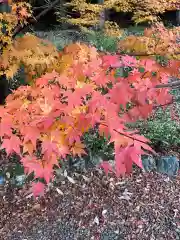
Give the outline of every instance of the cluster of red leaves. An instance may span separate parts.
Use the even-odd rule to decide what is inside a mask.
[[[133,57],[126,56],[110,55],[99,55],[95,48],[79,44],[75,44],[66,48],[66,60],[68,54],[73,57],[73,62],[67,66],[65,70],[58,73],[54,71],[43,76],[35,81],[32,86],[22,86],[7,97],[6,104],[0,110],[0,135],[2,142],[1,149],[5,149],[8,155],[14,152],[21,156],[21,161],[27,174],[34,173],[35,181],[31,188],[35,196],[43,193],[45,185],[40,182],[36,182],[39,178],[43,178],[47,184],[53,179],[53,166],[59,166],[58,160],[62,159],[66,160],[67,155],[81,155],[85,154],[85,147],[81,140],[82,135],[93,127],[98,126],[99,132],[105,136],[109,141],[114,143],[115,163],[115,168],[105,161],[102,165],[106,171],[115,171],[117,176],[131,172],[133,162],[142,168],[141,154],[146,154],[146,151],[153,151],[148,144],[148,140],[136,132],[131,131],[127,128],[126,124],[141,118],[146,118],[153,112],[153,107],[160,104],[164,105],[172,99],[167,88],[159,89],[154,86],[168,82],[168,75],[158,72],[159,66],[153,60],[137,60]],[[131,67],[131,71],[128,77],[125,78],[116,76],[116,68],[123,68]],[[139,72],[142,67],[144,72]],[[61,63],[58,68],[62,69]]]

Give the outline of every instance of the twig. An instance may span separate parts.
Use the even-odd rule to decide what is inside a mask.
[[[175,99],[173,100],[172,101],[165,104],[161,104],[161,105],[154,106],[154,109],[156,109],[160,107],[164,107],[172,104],[176,101],[178,100],[176,99],[175,101]]]
[[[175,87],[180,87],[180,80],[170,83],[157,85],[155,88],[162,88]]]
[[[119,134],[129,138],[135,141],[136,141],[140,142],[144,144],[147,144],[147,142],[140,140],[134,137],[121,132],[115,129],[112,130]],[[106,127],[107,127],[109,126],[103,123],[99,123],[102,125]]]
[[[33,11],[41,9],[44,9],[52,5],[42,5],[44,6],[33,7],[32,9]]]
[[[139,57],[138,56],[140,57],[153,56],[159,55],[155,53],[151,54],[135,53],[121,53],[121,55],[127,55],[131,56],[135,56]],[[178,55],[180,54],[180,52],[176,52],[173,54]]]

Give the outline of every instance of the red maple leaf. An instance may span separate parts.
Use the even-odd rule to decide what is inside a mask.
[[[16,135],[13,135],[9,138],[7,138],[3,139],[3,142],[1,146],[1,149],[5,149],[8,155],[14,152],[18,154],[20,154],[20,148],[21,144],[22,144],[20,140]]]
[[[104,71],[100,71],[95,74],[93,75],[95,76],[91,76],[92,81],[94,81],[96,85],[101,86],[106,86],[107,83],[111,81],[110,80],[107,75]]]
[[[151,59],[143,59],[142,61],[141,59],[141,64],[145,69],[147,71],[151,72],[155,69],[158,69],[154,66],[156,66],[156,62]]]
[[[126,56],[121,56],[121,60],[124,66],[131,67],[137,67],[138,61],[137,59],[131,56],[125,55]]]
[[[108,161],[103,161],[103,162],[99,164],[99,167],[103,169],[105,172],[107,176],[109,172],[113,172],[113,171],[112,167]]]
[[[143,168],[141,157],[141,154],[144,152],[140,149],[135,148],[137,147],[131,146],[129,149],[129,157],[130,161],[129,162],[133,163],[133,162],[138,166],[141,168]],[[132,163],[129,169],[130,173],[132,170]],[[127,160],[126,162],[126,166],[129,164]],[[128,165],[127,169],[129,167]]]
[[[43,86],[48,84],[50,80],[51,81],[55,79],[55,78],[59,78],[59,74],[54,71],[50,73],[47,73],[41,77],[36,80],[36,86]]]
[[[118,177],[122,175],[125,175],[126,171],[126,167],[125,162],[127,153],[126,155],[126,149],[117,148],[119,149],[115,149],[115,162],[116,176]]]
[[[25,126],[21,128],[21,134],[25,135],[24,136],[24,143],[29,142],[27,141],[31,141],[31,142],[35,148],[36,146],[36,142],[39,137],[40,137],[40,133],[38,129],[34,127],[29,126]]]
[[[34,177],[37,178],[44,178],[48,184],[50,181],[53,177],[53,167],[50,161],[48,164],[45,160],[41,159],[37,159],[36,157],[26,156],[22,158],[21,161],[26,169],[26,173],[29,174],[34,172]]]
[[[51,157],[53,153],[57,154],[58,152],[58,148],[56,143],[55,142],[47,141],[43,141],[42,144],[42,153],[46,155],[45,156],[48,158],[52,158]]]
[[[109,91],[109,95],[111,99],[111,101],[119,105],[123,105],[121,106],[126,107],[126,104],[130,101],[133,96],[133,92],[132,90],[127,83],[123,82],[122,82],[115,84],[113,88]]]
[[[1,119],[0,126],[0,135],[1,137],[6,136],[4,135],[11,136],[12,134],[12,117],[8,116],[6,117]]]
[[[110,67],[111,66],[113,67],[118,66],[119,68],[120,64],[120,61],[119,56],[115,55],[109,55],[111,54],[102,56],[103,64],[105,67]]]
[[[42,162],[36,158],[37,157],[26,155],[28,156],[23,156],[25,157],[21,158],[21,162],[23,165],[25,169],[26,174],[30,174],[34,172],[35,176],[41,177],[42,175]]]
[[[32,185],[31,190],[34,196],[35,197],[39,196],[43,196],[44,194],[45,189],[45,185],[43,183],[39,182],[35,183],[37,182],[33,182]]]

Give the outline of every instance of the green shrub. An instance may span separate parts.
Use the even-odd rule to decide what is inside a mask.
[[[117,48],[117,43],[118,39],[114,37],[110,37],[105,35],[101,32],[93,32],[91,33],[87,33],[87,41],[91,44],[95,46],[98,50],[110,52],[116,52]]]
[[[153,146],[163,149],[169,150],[172,148],[178,148],[180,145],[180,125],[178,121],[172,120],[170,111],[170,107],[168,107],[168,108],[164,110],[160,108],[159,108],[155,114],[155,116],[150,118],[146,121],[141,121],[137,123],[136,124],[136,125],[139,129],[141,133],[142,134],[151,140]],[[177,113],[180,117],[180,103],[178,102],[177,102],[175,108],[176,106]],[[180,96],[178,90],[174,90],[176,91],[173,91],[174,96],[176,97]],[[179,101],[178,97],[176,101]]]
[[[90,131],[84,134],[83,139],[83,143],[85,144],[86,148],[87,155],[86,155],[82,157],[77,157],[73,158],[69,156],[68,161],[64,164],[62,161],[62,167],[66,166],[65,169],[68,167],[67,165],[68,163],[69,167],[72,171],[72,168],[76,168],[76,170],[82,170],[97,166],[103,160],[112,160],[114,159],[113,148],[113,144],[108,144],[108,142],[105,137],[100,136],[97,130],[95,129],[91,129]]]

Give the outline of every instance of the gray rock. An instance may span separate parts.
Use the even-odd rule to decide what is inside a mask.
[[[156,169],[156,161],[154,157],[150,155],[149,156],[147,155],[142,157],[142,162],[144,169],[144,170],[148,172],[148,171],[152,171],[152,170]]]
[[[177,174],[179,170],[179,159],[177,157],[173,156],[163,156],[156,160],[157,166],[157,171],[168,175],[169,176],[173,176],[177,175]]]

